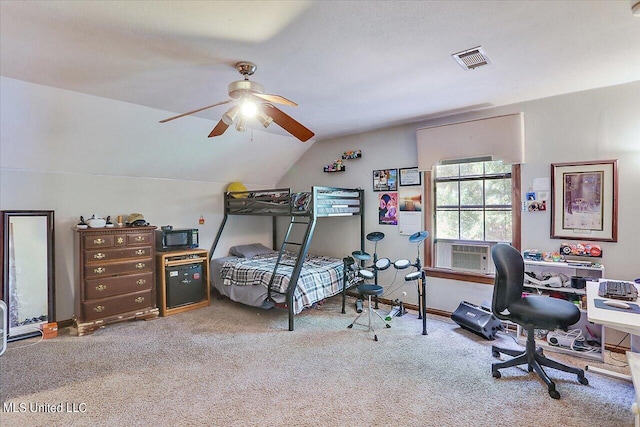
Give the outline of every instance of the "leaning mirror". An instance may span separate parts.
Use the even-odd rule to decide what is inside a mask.
[[[8,341],[40,335],[40,328],[42,324],[55,321],[54,232],[54,211],[24,211],[2,211],[0,233],[2,233],[2,285],[0,289],[8,310]]]

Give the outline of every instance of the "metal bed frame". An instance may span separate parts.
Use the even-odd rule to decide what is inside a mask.
[[[268,289],[268,299],[271,298],[272,284],[279,267],[285,264],[283,260],[283,254],[287,251],[297,253],[295,264],[289,266],[293,268],[286,294],[286,301],[289,317],[289,332],[294,330],[293,296],[302,267],[315,229],[316,221],[320,218],[331,218],[360,215],[360,248],[364,252],[365,237],[364,214],[364,190],[360,189],[314,186],[311,190],[311,198],[303,209],[294,205],[295,201],[292,196],[300,193],[291,193],[290,188],[259,190],[252,191],[224,192],[224,217],[211,248],[210,258],[211,260],[230,215],[272,216],[272,234],[273,248],[277,248],[277,217],[290,217],[290,222],[280,249]],[[300,227],[304,230],[302,240],[294,237],[300,233],[291,231]],[[343,313],[344,311],[344,300],[347,283],[343,284]],[[291,249],[297,247],[297,252]]]

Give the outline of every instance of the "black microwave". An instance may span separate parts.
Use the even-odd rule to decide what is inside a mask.
[[[163,226],[161,230],[156,230],[156,251],[163,251],[184,250],[197,248],[199,247],[198,236],[198,229],[175,229]]]

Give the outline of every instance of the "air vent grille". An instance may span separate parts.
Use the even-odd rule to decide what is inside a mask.
[[[466,70],[471,70],[483,66],[490,64],[491,62],[487,55],[483,50],[482,47],[479,46],[474,48],[453,54],[452,56],[461,67]]]

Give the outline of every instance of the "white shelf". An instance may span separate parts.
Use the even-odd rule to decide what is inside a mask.
[[[586,295],[586,289],[580,289],[568,287],[563,287],[557,288],[537,285],[529,283],[524,283],[525,288],[530,288],[537,289],[548,292],[554,291],[572,294],[582,295]]]
[[[575,263],[571,261],[565,262],[534,261],[524,259],[525,266],[530,265],[535,266],[539,266],[553,268],[551,267],[578,270],[588,270],[599,271],[604,275],[604,265],[599,265],[597,266],[581,264],[581,262],[577,261]]]
[[[602,351],[602,347],[600,347],[600,351],[586,352],[588,351],[578,351],[571,349],[559,346],[553,346],[549,344],[546,340],[536,339],[536,345],[540,347],[544,350],[571,355],[592,360],[600,361],[600,362],[604,361],[604,357]],[[526,337],[518,335],[518,342],[524,346],[526,342]]]
[[[578,323],[569,327],[568,330],[576,329],[580,329],[585,338],[595,340],[600,342],[600,346],[591,351],[586,351],[576,350],[566,347],[550,345],[545,338],[536,338],[536,345],[546,350],[599,361],[604,361],[603,345],[605,341],[604,328],[600,325],[595,325],[587,320],[586,312],[582,311],[581,319]],[[524,329],[518,326],[517,331],[517,340],[520,345],[526,345],[526,338]]]
[[[581,318],[578,323],[569,327],[568,329],[581,329],[584,337],[600,341],[600,347],[595,351],[590,352],[570,349],[572,348],[551,345],[544,339],[536,339],[536,344],[545,350],[568,354],[593,360],[604,361],[604,355],[603,351],[605,340],[603,327],[592,323],[587,320],[586,310],[581,309]],[[574,262],[553,262],[524,260],[525,266],[525,271],[537,273],[551,273],[562,274],[566,276],[588,276],[596,279],[603,278],[605,269],[603,265],[596,266],[576,265],[572,265]],[[581,296],[586,295],[586,288],[581,289],[570,287],[553,287],[538,285],[530,283],[524,283],[525,288],[538,290],[545,294],[552,292],[561,292],[567,294],[572,294]],[[522,345],[525,345],[526,339],[523,329],[518,326],[517,335],[518,342]]]

